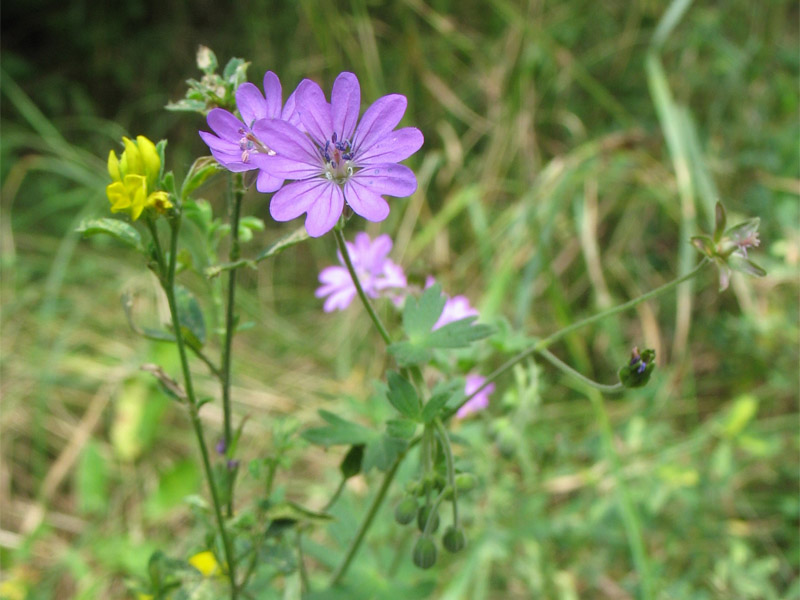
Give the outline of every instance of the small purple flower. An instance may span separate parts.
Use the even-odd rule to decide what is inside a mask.
[[[491,382],[466,403],[460,407],[456,414],[456,418],[462,419],[473,413],[486,409],[489,404],[489,396],[495,389],[495,384]],[[465,395],[468,397],[481,387],[487,379],[477,374],[470,374],[466,376]]]
[[[271,199],[270,214],[278,221],[289,221],[306,213],[305,226],[310,236],[319,237],[333,228],[342,213],[345,201],[358,215],[375,222],[384,220],[389,215],[389,206],[383,196],[405,197],[411,195],[417,188],[416,176],[408,167],[397,164],[417,151],[423,143],[422,132],[412,127],[394,130],[406,111],[407,99],[398,93],[381,97],[368,108],[359,122],[361,95],[358,79],[353,73],[342,72],[334,83],[329,104],[320,86],[309,80],[303,81],[297,89],[296,110],[305,133],[292,124],[276,119],[258,121],[254,126],[254,133],[261,139],[267,140],[276,156],[264,156],[259,165],[274,177],[293,181],[284,185]]]
[[[272,71],[266,71],[263,83],[264,97],[253,83],[243,83],[236,91],[237,106],[243,120],[238,119],[229,111],[219,108],[212,109],[207,116],[208,125],[216,135],[203,131],[198,132],[209,147],[214,158],[227,169],[233,172],[244,172],[260,168],[260,157],[274,155],[274,151],[253,133],[253,125],[260,119],[282,119],[299,124],[295,111],[295,92],[289,98],[282,109],[282,88],[278,78]],[[258,175],[256,186],[259,192],[265,193],[277,191],[283,183],[283,179],[275,177],[261,169]]]
[[[373,241],[364,231],[355,235],[354,243],[346,242],[346,246],[360,283],[366,295],[376,299],[384,290],[403,289],[408,285],[402,268],[388,258],[393,245],[391,238],[385,234],[379,236]],[[358,292],[345,266],[330,266],[320,271],[319,280],[322,285],[314,292],[318,298],[327,297],[323,307],[323,311],[343,310],[348,307]],[[339,262],[344,265],[343,257],[339,254]]]
[[[215,447],[216,452],[221,455],[225,454],[227,450],[227,443],[225,439],[226,438],[220,438],[217,443]]]

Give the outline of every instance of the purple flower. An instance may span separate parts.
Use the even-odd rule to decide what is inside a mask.
[[[219,108],[212,109],[207,116],[208,125],[216,134],[200,131],[199,134],[209,147],[214,158],[223,166],[232,172],[243,172],[261,168],[260,157],[274,155],[274,151],[253,133],[253,125],[260,119],[282,119],[299,124],[295,110],[295,92],[289,98],[282,109],[282,88],[278,78],[272,71],[266,71],[263,83],[264,97],[253,83],[243,83],[236,91],[237,106],[243,120],[238,119],[229,111]],[[256,183],[257,190],[263,193],[274,192],[282,186],[283,180],[260,169]]]
[[[366,295],[376,299],[384,290],[406,288],[407,282],[403,269],[388,258],[393,244],[391,238],[385,234],[372,241],[366,233],[361,232],[356,235],[354,243],[346,242],[346,246],[360,283]],[[319,276],[321,286],[315,292],[317,297],[327,297],[323,307],[324,311],[342,310],[348,307],[358,292],[345,266],[331,266],[322,270]],[[343,257],[339,255],[340,264],[345,265]]]
[[[418,150],[423,142],[422,132],[412,126],[395,130],[406,109],[407,101],[403,95],[394,94],[381,97],[368,108],[359,122],[361,98],[359,82],[354,74],[345,71],[336,78],[328,104],[321,88],[310,80],[303,81],[297,89],[296,110],[305,133],[292,124],[276,119],[257,121],[253,130],[258,138],[266,140],[276,156],[264,156],[259,166],[275,177],[294,181],[284,185],[271,199],[270,214],[278,221],[289,221],[306,213],[305,226],[310,236],[319,237],[333,228],[342,213],[345,201],[359,215],[370,221],[381,221],[389,215],[389,207],[383,195],[402,197],[411,195],[417,188],[416,175],[407,167],[397,164]]]
[[[490,394],[495,390],[495,383],[490,383],[463,405],[459,409],[456,414],[456,418],[462,419],[471,414],[488,408]],[[487,379],[477,374],[470,374],[466,376],[465,395],[468,397],[481,387]]]

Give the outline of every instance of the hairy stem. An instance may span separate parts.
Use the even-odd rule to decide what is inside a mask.
[[[597,390],[606,393],[615,393],[623,391],[625,389],[621,382],[611,385],[603,384],[595,381],[583,375],[562,361],[548,350],[543,349],[536,352],[541,356],[568,375]]]
[[[384,341],[388,346],[391,342],[391,339],[386,329],[371,304],[362,287],[348,252],[343,234],[340,229],[334,227],[334,233],[338,248],[346,265],[361,301]]]
[[[200,451],[205,474],[211,495],[218,527],[223,544],[231,590],[231,599],[235,600],[238,595],[235,574],[235,556],[225,526],[220,503],[201,423],[185,344],[183,338],[174,290],[177,255],[177,244],[180,225],[179,216],[171,225],[170,253],[168,259],[167,273],[162,283],[168,302],[182,369],[189,413]]]
[[[226,447],[233,443],[233,433],[230,392],[231,383],[232,342],[235,332],[235,295],[237,270],[233,269],[229,271],[228,282],[224,347],[221,378],[224,427],[224,435]],[[240,255],[239,232],[239,225],[241,205],[244,193],[240,174],[235,175],[231,174],[232,179],[236,180],[230,205],[231,245],[228,259],[232,262],[237,261]],[[227,517],[233,516],[233,490],[231,490],[227,504]]]

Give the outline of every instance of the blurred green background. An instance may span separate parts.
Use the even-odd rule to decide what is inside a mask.
[[[499,384],[490,412],[455,426],[466,443],[458,456],[478,474],[481,486],[465,503],[469,548],[423,573],[409,563],[414,538],[389,516],[401,490],[396,484],[349,577],[353,598],[521,599],[632,598],[696,599],[800,597],[798,526],[798,265],[800,261],[798,142],[798,4],[787,0],[768,2],[427,0],[311,2],[5,1],[2,7],[1,189],[2,193],[2,401],[0,483],[0,598],[127,598],[155,548],[182,559],[205,548],[185,497],[206,493],[186,417],[138,366],[152,361],[177,374],[174,347],[138,337],[126,324],[119,297],[130,293],[145,324],[165,322],[167,314],[153,277],[135,255],[109,239],[82,240],[72,231],[82,218],[107,216],[105,157],[125,134],[168,139],[167,164],[180,178],[205,148],[197,134],[203,116],[166,112],[163,105],[183,97],[199,44],[213,48],[222,63],[234,55],[251,61],[250,80],[258,84],[267,68],[279,73],[286,96],[304,76],[328,88],[341,69],[357,73],[365,103],[395,91],[409,97],[405,123],[422,129],[426,145],[407,163],[418,172],[419,190],[412,198],[391,200],[392,216],[379,226],[351,221],[347,237],[361,227],[395,237],[394,257],[418,284],[431,272],[451,295],[466,294],[488,323],[504,317],[515,331],[538,336],[669,281],[698,259],[687,238],[710,228],[715,200],[726,203],[729,223],[761,216],[761,247],[751,254],[769,273],[761,280],[739,277],[720,295],[710,268],[693,284],[693,293],[671,294],[568,338],[553,351],[587,375],[610,382],[634,345],[656,348],[659,366],[649,387],[601,402],[544,364],[527,363]],[[270,455],[276,426],[302,428],[318,423],[316,409],[334,407],[350,419],[378,422],[389,410],[369,397],[388,360],[361,309],[326,316],[314,294],[318,270],[336,261],[330,236],[300,245],[242,275],[239,309],[253,327],[237,337],[234,389],[236,415],[249,416],[241,451],[244,462]],[[297,442],[277,480],[287,496],[315,509],[322,507],[336,485],[340,451],[305,448]],[[354,479],[335,508],[336,523],[315,531],[307,544],[317,588],[346,544],[378,478]],[[269,221],[266,198],[251,191],[244,210],[268,223],[243,250],[250,256],[293,227]],[[220,428],[219,405],[202,409],[211,444]],[[222,177],[202,190],[221,215]],[[485,346],[482,373],[501,363],[506,355]],[[201,393],[216,394],[214,382],[196,365]],[[202,295],[208,282],[188,276],[183,282]],[[242,503],[258,492],[244,481]]]

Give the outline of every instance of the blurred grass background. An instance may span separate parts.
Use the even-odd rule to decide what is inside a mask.
[[[232,55],[251,60],[250,79],[258,84],[267,68],[279,73],[287,96],[301,78],[312,77],[328,88],[340,70],[358,74],[365,104],[392,91],[408,96],[406,123],[421,128],[427,143],[409,162],[421,182],[413,198],[392,201],[392,216],[369,232],[390,232],[396,241],[394,256],[419,284],[432,271],[451,295],[466,294],[488,322],[503,316],[518,331],[537,336],[650,289],[689,269],[696,258],[687,237],[709,228],[715,200],[726,203],[730,223],[760,215],[762,246],[754,254],[770,274],[762,280],[734,278],[731,290],[719,295],[710,269],[687,290],[565,339],[554,351],[585,374],[610,382],[634,345],[656,348],[659,367],[649,387],[602,403],[545,365],[526,364],[499,385],[490,413],[457,427],[470,446],[460,456],[480,477],[481,487],[465,505],[470,547],[423,573],[409,564],[413,537],[389,518],[398,485],[349,578],[364,598],[524,599],[531,598],[675,598],[798,598],[798,458],[798,263],[800,259],[798,144],[798,4],[793,2],[511,1],[420,0],[327,2],[37,2],[2,3],[2,222],[2,384],[0,554],[3,598],[123,598],[156,547],[183,559],[204,548],[184,497],[205,493],[186,417],[138,367],[152,361],[177,374],[173,347],[137,337],[125,323],[119,296],[133,293],[138,314],[152,325],[167,319],[153,279],[136,257],[108,239],[79,240],[72,230],[82,218],[107,215],[105,158],[124,133],[169,139],[168,165],[180,177],[205,149],[196,132],[206,126],[201,116],[165,112],[162,106],[183,96],[199,44],[210,45],[223,63]],[[318,270],[335,261],[333,239],[323,238],[294,248],[255,271],[242,272],[239,309],[254,327],[236,337],[234,398],[237,415],[250,415],[241,452],[245,461],[269,455],[274,423],[315,424],[317,408],[334,406],[350,419],[377,420],[389,412],[370,398],[371,383],[388,361],[360,309],[325,316],[313,294]],[[336,486],[339,452],[297,447],[277,480],[291,498],[319,509]],[[318,566],[335,563],[372,488],[357,477],[335,508],[336,524],[313,535],[307,549]],[[266,198],[250,192],[244,212],[265,218],[268,227],[244,248],[253,254],[288,229],[269,220]],[[217,404],[202,409],[212,444],[222,418]],[[222,215],[222,180],[203,191]],[[631,530],[643,537],[646,572],[640,569]],[[214,382],[196,365],[200,388],[215,396]],[[486,348],[484,374],[504,359]],[[202,294],[208,283],[189,277],[183,282]]]

